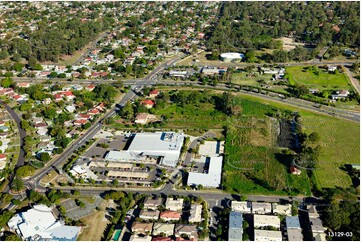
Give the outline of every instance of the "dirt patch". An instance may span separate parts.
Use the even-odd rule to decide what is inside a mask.
[[[285,120],[281,119],[283,120],[280,120],[280,132],[278,138],[278,146],[281,147],[288,148],[292,148],[293,146],[293,137],[291,131],[291,125],[289,121]]]
[[[105,218],[106,211],[98,211],[93,214],[84,218],[80,219],[87,225],[83,229],[78,239],[80,241],[101,241],[102,238],[105,230],[110,221]]]
[[[283,37],[279,39],[276,40],[281,40],[283,44],[283,50],[289,51],[296,48],[298,46],[303,46],[303,44],[302,43],[298,43],[293,40],[292,38]]]
[[[251,142],[250,140],[251,145],[256,146],[270,146],[271,144],[270,128],[269,121],[267,120],[258,120],[257,123],[256,127],[251,130],[251,135],[250,133],[251,138]]]

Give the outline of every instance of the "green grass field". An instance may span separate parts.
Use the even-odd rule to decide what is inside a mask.
[[[267,82],[271,81],[272,75],[273,74],[268,74],[260,75],[257,73],[256,72],[254,77],[250,77],[248,73],[246,72],[241,72],[239,73],[234,73],[232,76],[232,80],[231,78],[232,83],[243,85],[258,86],[260,86],[259,82],[256,81],[261,80],[265,80],[263,81]]]
[[[305,112],[301,112],[304,125],[303,130],[308,134],[315,131],[319,133],[321,137],[321,144],[322,148],[318,167],[315,171],[317,182],[320,187],[327,188],[334,187],[336,186],[345,188],[351,186],[351,179],[346,172],[339,168],[345,164],[358,164],[360,161],[360,125],[356,123],[309,113]]]
[[[310,184],[306,172],[300,176],[296,176],[289,174],[288,170],[291,159],[286,156],[281,154],[281,150],[273,145],[272,139],[277,137],[269,137],[274,134],[268,122],[269,118],[260,115],[262,111],[267,110],[269,106],[258,103],[258,105],[253,105],[255,110],[260,110],[257,115],[265,119],[260,119],[256,122],[243,122],[244,126],[232,125],[228,126],[225,146],[226,154],[223,177],[223,187],[226,191],[231,192],[250,194],[269,194],[292,195],[305,194],[310,196]],[[259,131],[263,128],[266,132]],[[248,125],[252,123],[252,126]],[[267,126],[269,130],[266,130]],[[269,142],[264,142],[266,140]]]
[[[332,90],[345,89],[347,90],[351,88],[351,85],[348,80],[346,76],[342,73],[330,74],[326,71],[322,69],[318,68],[319,74],[315,74],[311,69],[305,71],[303,66],[294,66],[286,68],[286,72],[289,79],[291,85],[298,84],[304,85],[310,88],[316,88],[320,90]]]
[[[350,121],[326,115],[314,113],[278,102],[267,101],[269,106],[281,109],[286,109],[299,112],[303,120],[303,130],[308,134],[315,131],[319,133],[321,137],[321,144],[322,148],[319,160],[318,168],[315,173],[318,186],[325,188],[338,186],[343,187],[349,187],[351,184],[351,180],[347,173],[339,168],[345,164],[359,163],[360,159],[360,124]],[[246,97],[250,100],[257,102],[261,102],[261,99],[254,97]]]
[[[212,128],[216,129],[218,128],[222,128],[225,120],[227,116],[221,112],[214,109],[214,104],[202,103],[197,106],[190,104],[183,107],[178,106],[175,104],[168,105],[168,106],[161,110],[157,110],[155,114],[158,116],[163,115],[168,115],[169,118],[165,127],[177,128],[190,129],[208,129]]]

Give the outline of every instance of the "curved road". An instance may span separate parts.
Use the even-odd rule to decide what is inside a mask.
[[[12,117],[14,120],[16,122],[20,137],[20,148],[18,160],[16,166],[17,167],[23,166],[25,163],[25,152],[23,148],[24,146],[24,139],[26,136],[26,132],[25,130],[21,128],[21,119],[13,109],[1,100],[0,99],[0,104],[3,105]]]

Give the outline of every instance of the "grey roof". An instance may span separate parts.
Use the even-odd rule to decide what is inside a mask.
[[[287,229],[288,242],[289,241],[303,241],[303,239],[302,230],[300,229]]]
[[[243,221],[242,214],[243,213],[231,211],[229,215],[229,223],[228,240],[231,241],[240,241],[242,240],[242,236],[243,230],[242,225]]]
[[[286,224],[287,228],[301,228],[300,226],[299,217],[297,216],[287,216],[286,219]]]
[[[53,238],[63,239],[68,240],[76,240],[76,238],[80,231],[80,227],[70,226],[61,226],[50,230],[47,230],[52,233]]]

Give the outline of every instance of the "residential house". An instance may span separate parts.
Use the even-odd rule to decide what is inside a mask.
[[[171,211],[167,210],[160,213],[160,219],[162,219],[166,221],[178,221],[181,217],[181,213],[176,211]]]
[[[344,90],[340,90],[336,91],[336,94],[331,95],[333,100],[335,100],[343,98],[347,98],[350,93],[348,92],[350,91]]]
[[[323,232],[327,229],[322,225],[322,220],[320,218],[316,218],[312,217],[308,219],[310,220],[310,222],[311,230],[313,234],[316,233],[325,233]]]
[[[254,241],[260,241],[264,242],[265,241],[282,241],[282,235],[281,231],[263,230],[259,230],[255,229],[254,232]]]
[[[175,226],[174,224],[158,223],[154,223],[153,230],[152,236],[153,235],[157,235],[164,234],[165,236],[169,236],[173,235]]]
[[[152,232],[152,228],[153,224],[152,223],[148,223],[134,222],[132,226],[132,229],[131,229],[133,233],[147,235],[151,233]]]
[[[272,210],[275,215],[285,215],[290,216],[292,213],[292,206],[289,204],[283,205],[275,203],[273,203],[272,206]]]
[[[9,131],[9,127],[7,126],[0,126],[0,130],[3,132],[5,132]]]
[[[91,84],[86,87],[84,88],[88,91],[93,91],[96,86],[93,84]]]
[[[52,102],[50,98],[45,98],[42,102],[42,104],[47,105],[51,104],[51,102]]]
[[[30,83],[26,82],[20,82],[22,83],[17,83],[17,86],[22,88],[26,88],[30,87]]]
[[[83,119],[79,119],[77,120],[76,120],[72,123],[76,126],[80,126],[83,125],[89,121]]]
[[[328,66],[328,72],[334,73],[337,69],[337,67],[335,66]]]
[[[179,238],[183,236],[181,235],[187,235],[188,239],[191,240],[195,240],[198,238],[197,227],[196,225],[178,224],[175,227],[175,229],[174,234],[176,238]]]
[[[302,174],[301,173],[301,170],[294,166],[290,166],[290,170],[291,174],[298,175]]]
[[[7,155],[5,154],[0,154],[0,161],[6,161],[7,157]]]
[[[309,217],[312,218],[318,218],[319,216],[319,215],[315,206],[313,205],[307,205],[306,209],[307,209]]]
[[[76,109],[75,105],[73,104],[72,105],[68,105],[64,108],[70,113],[73,113]]]
[[[40,141],[43,142],[50,142],[51,139],[50,136],[46,135],[43,135],[39,137]]]
[[[272,208],[271,203],[256,202],[252,202],[252,212],[256,214],[271,214],[272,212]]]
[[[181,197],[181,199],[174,200],[176,199],[172,198],[168,197],[166,200],[166,204],[165,205],[167,210],[174,211],[181,211],[183,208],[183,201],[184,201]]]
[[[254,217],[254,227],[257,228],[271,227],[279,229],[280,227],[280,220],[278,216],[268,215],[261,215],[255,214]]]
[[[142,210],[139,217],[142,219],[147,220],[158,220],[160,212],[159,211],[147,210]]]
[[[137,124],[141,124],[143,125],[148,123],[157,121],[157,119],[155,115],[146,113],[141,113],[137,115],[135,119],[135,123]]]
[[[287,216],[286,219],[286,226],[288,241],[303,241],[302,229],[300,225],[299,217],[297,216]]]
[[[190,210],[190,215],[188,221],[192,223],[199,222],[203,221],[202,220],[202,215],[201,217],[202,211],[202,205],[198,204],[192,204]]]
[[[154,198],[147,197],[145,201],[144,202],[144,209],[153,210],[157,210],[160,205],[162,205],[162,199],[160,198],[152,199]]]
[[[62,99],[63,101],[62,95],[57,93],[57,94],[54,95],[53,98],[54,96],[54,101],[57,102],[61,101]]]
[[[145,101],[141,101],[141,104],[147,108],[149,109],[153,108],[155,104],[154,101],[150,100],[143,100]]]
[[[96,115],[100,113],[100,111],[98,109],[94,108],[92,110],[91,108],[88,112],[89,115]]]
[[[160,92],[159,91],[155,89],[155,90],[150,91],[149,93],[149,97],[152,98],[156,98],[159,94]]]
[[[245,213],[251,213],[252,205],[251,207],[252,203],[251,202],[245,201],[232,201],[231,204],[232,211],[241,212],[242,214]]]
[[[80,132],[78,130],[74,129],[70,130],[66,135],[67,138],[73,138],[75,134],[78,134]]]
[[[229,215],[229,221],[228,236],[228,240],[231,241],[242,241],[243,227],[243,220],[242,213],[233,211],[231,211]]]
[[[129,241],[152,241],[152,237],[149,235],[144,235],[134,234],[130,237]]]
[[[158,236],[160,237],[154,237],[153,236],[152,241],[175,241],[170,237],[164,237]]]

